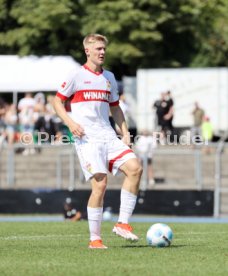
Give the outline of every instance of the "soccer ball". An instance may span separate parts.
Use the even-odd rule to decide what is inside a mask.
[[[111,221],[112,219],[112,208],[110,207],[108,207],[104,210],[103,215],[103,220],[106,221]]]
[[[171,229],[168,225],[160,223],[155,223],[157,224],[153,224],[148,230],[146,235],[146,239],[149,246],[158,247],[166,247],[170,246],[171,243],[173,238],[173,233]]]

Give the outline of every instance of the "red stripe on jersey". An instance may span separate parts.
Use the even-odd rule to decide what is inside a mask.
[[[124,151],[113,159],[109,161],[109,171],[112,172],[112,169],[115,162],[116,161],[121,158],[125,155],[129,153],[133,153],[134,152],[130,149]]]
[[[118,106],[119,104],[119,99],[118,101],[110,103],[108,104],[111,106]]]
[[[69,98],[65,96],[58,92],[56,94],[57,98],[58,96],[61,100],[65,101]]]
[[[73,97],[71,101],[71,103],[74,103],[88,101],[98,101],[105,102],[109,103],[110,91],[102,90],[94,90],[88,89],[90,90],[82,90],[76,91],[76,92]]]

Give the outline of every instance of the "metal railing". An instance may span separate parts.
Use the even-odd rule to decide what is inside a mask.
[[[76,175],[75,172],[76,165],[75,150],[73,145],[68,146],[62,145],[53,145],[47,144],[27,146],[24,147],[20,144],[14,144],[13,146],[9,147],[6,146],[2,147],[0,154],[0,187],[11,188],[20,188],[23,179],[29,181],[26,176],[33,173],[37,177],[41,179],[40,184],[46,184],[48,174],[52,179],[52,183],[49,188],[61,189],[67,186],[63,187],[63,181],[65,185],[68,180],[67,189],[75,189],[75,182],[76,176],[82,179],[81,174]],[[24,149],[32,149],[36,151],[36,153],[32,155],[28,156],[23,156]],[[39,157],[39,151],[44,152],[49,149],[50,153],[48,157],[48,155],[43,159]],[[19,182],[17,175],[19,172],[21,176]],[[31,186],[33,182],[34,184],[34,179],[30,178]],[[63,180],[63,174],[68,177]],[[67,158],[67,167],[64,163]],[[45,176],[42,179],[42,175],[46,175],[46,179]],[[33,188],[37,188],[35,183]],[[19,149],[21,153],[17,153]],[[44,161],[46,164],[45,166]]]
[[[42,152],[47,148],[54,148],[55,155],[51,159],[53,169],[52,173],[53,181],[53,188],[60,189],[64,188],[73,189],[77,189],[76,180],[81,183],[85,180],[79,167],[79,163],[75,155],[75,151],[73,145],[69,146],[56,146],[45,144],[40,146],[34,145],[33,147],[37,149],[41,148]],[[191,157],[191,169],[193,169],[191,177],[192,177],[192,187],[198,190],[202,190],[204,187],[204,178],[202,173],[204,168],[203,164],[201,148],[187,149],[180,149],[175,147],[169,148],[155,148],[153,157],[156,163],[157,158],[161,158],[162,156],[167,157],[162,159],[161,163],[170,156],[172,157],[176,156],[187,156]],[[4,157],[2,155],[2,151],[0,153],[0,187],[2,187],[4,182],[6,188],[18,188],[16,181],[16,176],[18,168],[18,164],[16,162],[17,157],[16,152],[22,145],[15,145],[9,148],[5,146],[3,150],[5,150]],[[221,203],[221,183],[223,175],[222,174],[222,155],[227,144],[225,141],[228,137],[224,135],[224,138],[218,143],[211,146],[216,148],[215,153],[213,156],[215,173],[214,176],[214,216],[217,217],[220,215]],[[140,188],[145,191],[148,187],[148,178],[147,173],[148,167],[146,155],[143,160],[144,170]],[[5,178],[1,178],[2,172],[2,166],[4,162]],[[30,159],[27,158],[28,165]],[[46,174],[48,178],[50,173]],[[33,178],[29,181],[33,182]],[[78,171],[74,169],[77,167]],[[182,178],[184,182],[186,179]],[[43,169],[48,170],[46,167]],[[65,176],[68,176],[67,180]],[[67,161],[67,167],[66,164],[66,159]]]
[[[223,154],[226,143],[227,142],[225,142],[228,137],[228,134],[225,134],[218,144],[216,151],[215,160],[215,180],[214,199],[214,217],[218,217],[220,216],[221,202],[221,190],[222,172],[222,154]]]
[[[188,156],[193,157],[194,163],[194,176],[193,181],[197,190],[202,190],[203,188],[202,167],[203,167],[202,162],[202,152],[200,148],[192,149],[178,149],[172,148],[174,149],[155,149],[153,155],[153,159],[157,160],[156,159],[156,156],[162,156],[160,155],[167,156]],[[148,160],[147,155],[146,153],[142,160],[143,168],[143,172],[141,184],[141,189],[143,190],[147,190],[149,181],[148,176]]]
[[[62,179],[63,181],[62,173],[63,161],[63,157],[68,157],[69,159],[69,181],[68,188],[69,190],[73,190],[76,188],[75,185],[75,154],[74,149],[69,148],[71,149],[68,150],[60,151],[58,154],[56,166],[56,188],[58,189],[62,189]]]

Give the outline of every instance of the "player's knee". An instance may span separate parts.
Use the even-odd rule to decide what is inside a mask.
[[[105,191],[107,186],[107,175],[105,174],[101,174],[99,173],[94,175],[93,179],[95,182],[94,188],[93,189],[96,194],[102,194],[100,195],[104,194]]]
[[[143,173],[143,169],[140,163],[138,163],[136,169],[135,167],[135,172],[134,172],[137,176],[141,177],[142,173]]]
[[[107,180],[107,175],[103,173],[96,173],[93,177],[93,178],[96,182],[100,183],[103,182],[101,183],[106,182],[107,184],[106,178]]]
[[[134,163],[133,161],[129,167],[129,170],[128,171],[131,176],[136,177],[141,177],[143,170],[143,169],[139,161],[137,160],[134,161]]]

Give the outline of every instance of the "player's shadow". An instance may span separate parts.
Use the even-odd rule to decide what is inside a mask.
[[[119,247],[126,248],[147,248],[150,246],[146,245],[123,245]],[[163,248],[171,250],[173,249],[177,249],[179,248],[188,246],[189,245],[182,244],[180,245],[172,245],[169,247],[162,247],[158,249],[165,249]],[[154,248],[156,248],[155,246]]]
[[[186,244],[181,244],[179,245],[172,245],[169,247],[167,248],[173,249],[177,249],[183,247],[190,246]]]
[[[126,248],[141,248],[148,247],[148,245],[123,245],[119,247]]]

